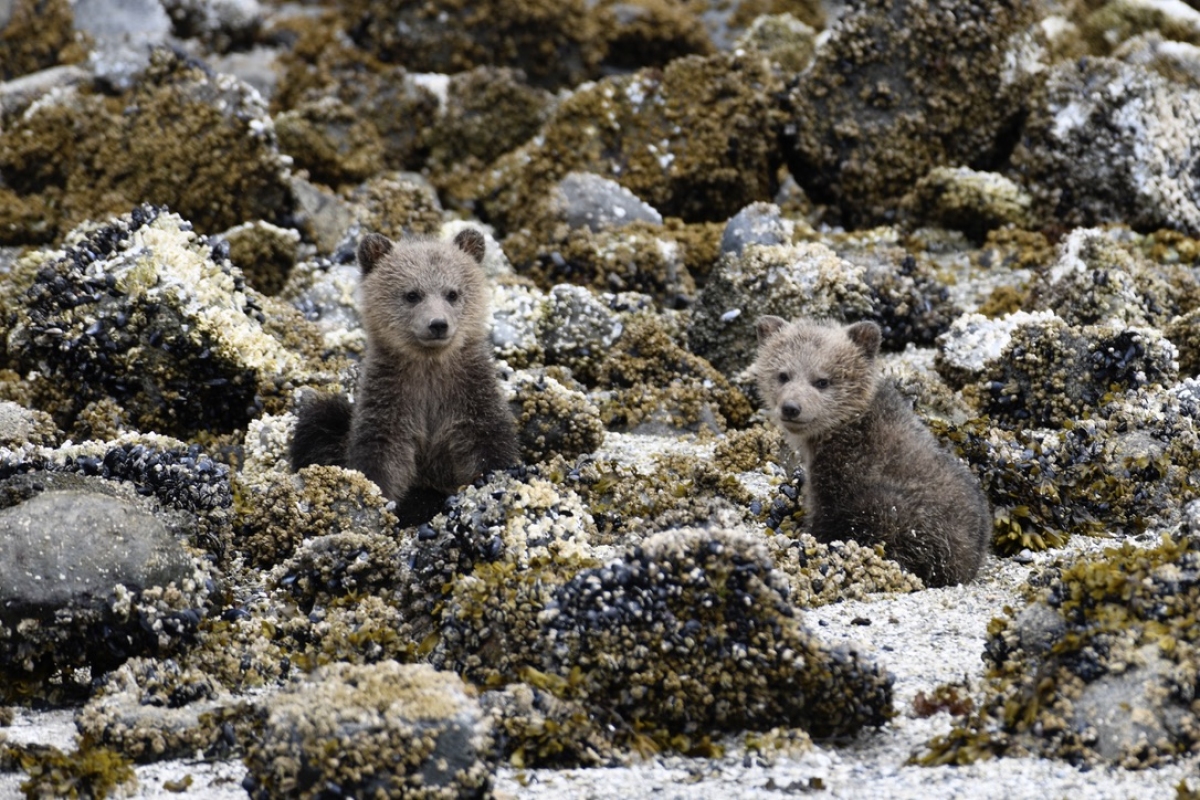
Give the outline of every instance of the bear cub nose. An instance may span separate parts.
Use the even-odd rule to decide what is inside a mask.
[[[447,321],[443,319],[435,319],[429,323],[428,327],[432,335],[436,338],[444,338],[448,331],[449,326]]]
[[[799,418],[802,410],[798,404],[789,401],[781,405],[781,415],[784,420],[794,420]]]

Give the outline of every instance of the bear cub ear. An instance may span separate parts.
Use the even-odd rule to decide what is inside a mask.
[[[485,253],[486,245],[484,237],[479,231],[473,228],[464,228],[453,239],[455,245],[470,256],[478,263],[482,263]]]
[[[357,259],[363,276],[368,275],[393,248],[393,242],[383,235],[376,233],[369,233],[362,238],[357,248]]]
[[[778,332],[782,328],[787,325],[787,321],[777,316],[766,315],[759,318],[756,323],[757,340],[760,345],[764,343]]]
[[[846,332],[851,341],[857,346],[868,359],[874,359],[878,352],[881,345],[882,335],[879,325],[872,321],[861,321],[846,327]]]

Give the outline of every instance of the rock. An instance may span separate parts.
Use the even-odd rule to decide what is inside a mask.
[[[228,243],[230,262],[242,269],[249,285],[266,295],[277,295],[285,284],[292,268],[298,260],[301,241],[300,232],[290,228],[282,228],[263,221],[256,221],[236,226],[214,237],[218,241]]]
[[[950,734],[935,738],[917,760],[929,764],[974,761],[973,752],[994,756],[1017,752],[1087,764],[1108,764],[1140,769],[1174,762],[1200,739],[1200,724],[1186,688],[1197,667],[1195,626],[1188,613],[1200,588],[1200,558],[1190,535],[1175,541],[1164,535],[1158,546],[1139,546],[1129,542],[1058,568],[1025,592],[1031,605],[991,624],[984,652],[989,668],[982,704]]]
[[[282,385],[304,374],[305,357],[319,357],[317,333],[295,312],[246,287],[242,273],[226,261],[222,248],[197,236],[179,216],[143,206],[127,216],[77,233],[63,251],[43,251],[28,255],[7,333],[14,364],[42,375],[40,405],[49,408],[67,429],[92,401],[111,400],[126,415],[129,427],[186,437],[198,431],[221,433],[239,427],[265,407],[283,407]]]
[[[637,220],[662,225],[662,216],[654,209],[615,181],[585,172],[570,172],[553,189],[551,202],[561,209],[560,214],[570,229],[585,227],[594,232],[608,228],[619,228]]]
[[[1042,275],[1042,280],[1033,287],[1033,308],[1055,312],[1071,325],[1107,324],[1121,326],[1142,326],[1165,327],[1168,321],[1191,309],[1190,299],[1200,288],[1189,270],[1157,266],[1132,248],[1124,247],[1104,230],[1079,228],[1071,232],[1062,243],[1057,260]]]
[[[334,785],[343,796],[401,796],[414,798],[485,797],[488,791],[494,766],[492,724],[466,686],[454,674],[440,673],[427,666],[384,662],[374,665],[331,664],[316,671],[311,677],[298,679],[265,702],[261,735],[248,743],[245,761],[249,772],[243,785],[252,798],[317,797]]]
[[[625,325],[620,316],[608,307],[588,289],[560,283],[551,290],[538,323],[538,339],[543,351],[546,364],[566,367],[582,380],[589,382],[594,380],[599,363],[624,333]]]
[[[434,181],[445,186],[472,176],[475,171],[531,139],[551,113],[557,101],[550,92],[527,84],[524,73],[510,68],[481,66],[451,75],[446,86],[446,99],[428,134],[429,163],[435,167]]]
[[[1127,63],[1150,69],[1172,82],[1183,84],[1194,90],[1200,88],[1200,46],[1176,41],[1167,41],[1157,33],[1147,33],[1128,40],[1114,52],[1113,56]]]
[[[1195,234],[1200,233],[1200,201],[1192,174],[1200,146],[1200,91],[1170,82],[1148,69],[1103,58],[1088,58],[1056,65],[1049,70],[1042,89],[1031,99],[1031,112],[1011,161],[1034,197],[1036,215],[1053,217],[1069,227],[1122,221],[1141,231],[1169,227]]]
[[[53,240],[86,220],[98,220],[145,203],[167,205],[204,233],[215,233],[254,218],[281,223],[290,215],[292,201],[287,182],[288,163],[277,149],[273,124],[260,95],[231,76],[219,75],[167,48],[153,49],[149,66],[134,75],[115,103],[87,86],[50,95],[0,133],[0,167],[5,177],[0,200],[0,241],[27,244]],[[213,204],[214,193],[227,199]]]
[[[725,375],[733,375],[748,367],[753,360],[756,344],[755,323],[760,316],[769,314],[791,318],[802,316],[826,317],[847,320],[867,315],[871,309],[870,289],[865,282],[865,269],[841,258],[825,245],[813,243],[771,246],[755,245],[744,248],[740,255],[729,253],[721,258],[698,299],[688,331],[689,349],[706,358]]]
[[[999,358],[988,367],[971,390],[978,409],[1002,424],[1055,428],[1064,420],[1079,419],[1103,403],[1107,394],[1146,386],[1169,387],[1178,377],[1177,349],[1154,328],[1116,325],[1073,326],[1052,315],[1015,326]]]
[[[507,382],[514,398],[510,402],[519,435],[522,463],[533,464],[547,461],[556,456],[572,461],[594,451],[603,442],[604,430],[600,412],[583,391],[553,377],[549,370],[519,371]]]
[[[134,495],[102,480],[46,475],[12,477],[0,485],[0,572],[0,670],[15,678],[44,678],[67,668],[89,666],[100,672],[115,667],[132,655],[176,652],[191,642],[207,605],[208,573],[185,549],[180,538]]]
[[[254,43],[264,23],[264,10],[257,0],[164,0],[163,8],[171,19],[172,34],[182,39],[199,39],[216,53],[225,53],[235,49],[245,49]]]
[[[1048,310],[1034,313],[1019,311],[995,320],[978,313],[961,315],[937,340],[938,348],[935,364],[938,371],[946,381],[956,388],[960,388],[969,382],[980,379],[985,370],[995,367],[1009,344],[1014,330],[1026,324],[1049,322],[1057,316]]]
[[[73,3],[69,0],[52,0],[45,2],[38,0],[8,0],[0,9],[0,33],[4,41],[3,53],[0,53],[0,81],[6,81],[79,59],[85,54],[75,42],[74,30],[80,23],[87,2]]]
[[[573,86],[592,76],[604,51],[596,42],[596,19],[587,2],[575,0],[545,5],[504,3],[500,0],[485,0],[469,8],[430,8],[407,4],[397,5],[379,0],[357,0],[345,10],[357,45],[385,62],[398,63],[414,71],[450,74],[483,65],[520,68],[533,84],[551,89]]]
[[[905,204],[911,207],[915,221],[960,230],[974,241],[982,243],[988,231],[1007,225],[1022,228],[1032,227],[1033,218],[1030,213],[1033,201],[1031,196],[1012,180],[997,173],[976,171],[965,167],[937,167],[917,182],[911,198],[906,198]]]
[[[1200,44],[1200,12],[1184,3],[1164,3],[1151,0],[1108,0],[1086,16],[1081,27],[1081,34],[1094,53],[1108,55],[1121,44],[1138,35],[1152,32],[1172,41],[1194,45]]]
[[[888,221],[896,211],[898,200],[936,166],[1000,164],[1007,150],[1025,86],[1025,74],[1041,67],[1032,60],[1028,28],[1034,23],[1039,5],[1026,0],[999,5],[981,0],[942,0],[937,3],[868,0],[850,5],[817,48],[814,64],[802,73],[788,94],[790,123],[795,147],[787,153],[789,169],[815,199],[835,203],[848,225]]]
[[[15,448],[27,443],[42,446],[52,446],[58,442],[61,436],[51,416],[42,411],[27,409],[11,401],[0,400],[0,447]]]
[[[615,562],[583,572],[556,590],[545,617],[550,632],[543,649],[544,671],[565,677],[571,671],[579,674],[571,683],[574,693],[610,704],[629,723],[671,731],[765,729],[782,725],[805,728],[816,737],[850,733],[885,722],[891,706],[891,676],[852,650],[824,648],[803,626],[787,598],[786,582],[772,567],[765,548],[748,535],[722,531],[676,530],[654,535]]]
[[[254,702],[229,695],[213,677],[197,669],[182,667],[175,659],[150,659],[138,657],[131,659],[106,676],[100,689],[75,716],[75,724],[80,733],[94,743],[115,750],[135,762],[146,763],[171,759],[191,758],[200,753],[209,758],[227,757],[235,748],[240,737],[248,737]]]
[[[724,220],[749,203],[771,197],[773,142],[769,136],[771,75],[760,58],[715,55],[707,58],[691,56],[676,60],[661,70],[648,70],[586,84],[561,101],[536,138],[498,160],[479,176],[473,195],[484,200],[480,210],[504,235],[525,226],[536,227],[540,202],[554,185],[573,170],[612,178],[663,215],[691,221]]]
[[[720,244],[721,253],[741,256],[746,245],[786,245],[791,243],[795,226],[794,222],[783,217],[779,207],[771,203],[759,202],[746,207],[730,218],[725,227]]]

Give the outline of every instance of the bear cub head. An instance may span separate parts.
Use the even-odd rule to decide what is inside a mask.
[[[467,228],[456,235],[452,242],[409,238],[395,243],[381,234],[373,233],[365,235],[358,246],[357,256],[361,272],[361,309],[369,344],[400,354],[435,358],[457,350],[464,344],[487,336],[488,311],[486,279],[482,268],[485,246],[483,235],[479,231]]]
[[[794,445],[814,440],[835,430],[868,410],[874,398],[879,381],[876,357],[881,343],[881,329],[873,322],[865,321],[846,326],[807,320],[790,322],[775,316],[763,316],[757,322],[758,352],[750,370],[769,415]]]

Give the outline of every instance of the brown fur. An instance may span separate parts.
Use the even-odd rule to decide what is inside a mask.
[[[880,376],[877,359],[881,336],[878,325],[867,321],[844,327],[804,320],[791,323],[769,315],[758,320],[759,350],[751,370],[768,411],[790,445],[800,454],[806,470],[805,505],[810,532],[820,541],[853,540],[868,545],[883,543],[886,554],[932,587],[960,583],[974,577],[986,553],[992,530],[991,510],[977,480],[962,463],[941,447],[892,384]]]
[[[361,315],[367,335],[367,350],[344,444],[344,464],[365,473],[391,499],[423,509],[430,507],[429,496],[453,493],[482,473],[516,464],[518,457],[514,423],[500,392],[488,336],[487,284],[480,264],[484,253],[484,240],[478,232],[467,228],[450,243],[412,239],[397,244],[378,234],[368,234],[359,245]],[[318,422],[331,431],[338,427],[327,418],[337,404],[326,401],[301,410],[291,457],[295,469],[312,452],[326,453],[330,448],[313,429]]]

